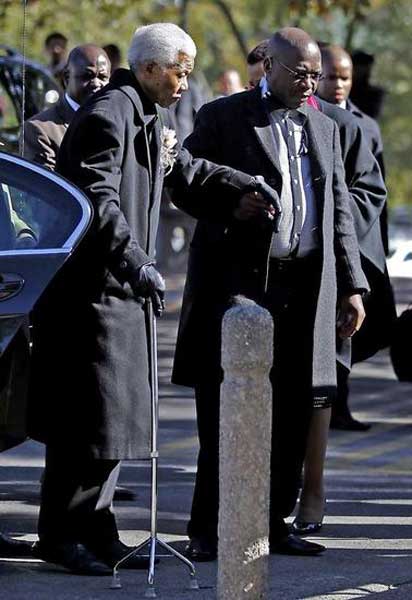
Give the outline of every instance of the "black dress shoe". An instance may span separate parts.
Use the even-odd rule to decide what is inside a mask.
[[[0,558],[33,558],[33,542],[29,542],[24,540],[17,540],[10,537],[0,532]]]
[[[40,541],[33,546],[33,555],[41,560],[61,566],[75,574],[96,576],[111,575],[112,571],[106,564],[102,562],[82,544],[76,543],[48,544]]]
[[[372,428],[370,424],[363,423],[355,419],[350,414],[345,416],[341,415],[337,416],[332,416],[330,426],[331,429],[339,430],[354,431],[366,431]]]
[[[326,550],[324,546],[300,538],[293,534],[291,534],[276,542],[270,541],[270,553],[272,553],[299,556],[312,556],[320,554]]]
[[[216,560],[217,556],[217,544],[212,543],[208,540],[204,538],[198,537],[192,537],[187,545],[185,549],[185,554],[189,560],[200,562],[207,562]]]
[[[323,524],[322,521],[314,522],[308,522],[295,520],[291,526],[291,530],[293,534],[300,535],[309,535],[317,532],[321,529]]]
[[[134,547],[128,546],[119,540],[113,540],[108,543],[87,545],[87,548],[91,549],[95,556],[106,565],[113,569],[117,563],[134,550]],[[123,562],[120,566],[120,568],[129,569],[149,569],[149,559],[136,553]],[[159,561],[156,558],[156,563]]]

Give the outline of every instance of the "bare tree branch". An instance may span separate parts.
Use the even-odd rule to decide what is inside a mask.
[[[248,47],[243,35],[243,34],[237,25],[230,9],[226,2],[223,0],[214,0],[215,4],[219,7],[226,18],[231,29],[233,34],[237,41],[240,49],[246,60],[248,53]]]

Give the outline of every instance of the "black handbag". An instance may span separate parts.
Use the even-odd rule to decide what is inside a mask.
[[[408,382],[412,382],[412,354],[411,350],[412,336],[412,310],[411,305],[403,311],[394,324],[392,340],[390,348],[390,354],[392,365],[396,375],[400,381]]]

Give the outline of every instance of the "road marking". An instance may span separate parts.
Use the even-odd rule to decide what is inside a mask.
[[[386,538],[352,537],[348,538],[326,537],[317,536],[305,538],[313,541],[318,542],[326,546],[328,550],[344,550],[359,551],[363,550],[374,551],[402,551],[404,557],[410,556],[412,549],[412,538]]]
[[[398,499],[391,498],[369,499],[354,499],[356,498],[348,499],[329,499],[328,497],[327,502],[329,504],[342,504],[346,503],[353,504],[360,504],[383,505],[391,505],[408,506],[412,506],[412,499],[410,498]],[[352,494],[352,490],[346,490],[344,491],[350,491]],[[398,491],[403,491],[402,489]]]
[[[397,589],[397,586],[374,583],[371,583],[354,588],[350,588],[342,590],[338,590],[334,592],[325,594],[308,597],[305,597],[305,600],[349,600],[367,597],[372,593],[379,593],[386,592]]]

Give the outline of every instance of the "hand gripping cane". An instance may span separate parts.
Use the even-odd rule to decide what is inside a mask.
[[[155,580],[156,545],[160,546],[187,566],[190,573],[189,589],[198,591],[199,587],[196,578],[194,565],[185,557],[168,544],[157,537],[157,515],[158,493],[158,421],[159,409],[158,386],[157,349],[157,341],[156,318],[154,314],[152,300],[148,298],[145,304],[146,316],[148,324],[150,355],[150,362],[149,366],[150,372],[151,402],[151,452],[150,456],[151,464],[151,523],[150,536],[119,561],[114,567],[111,589],[117,589],[122,588],[118,571],[121,564],[147,546],[149,547],[149,565],[147,582],[148,586],[145,593],[144,598],[157,598],[154,584]]]

